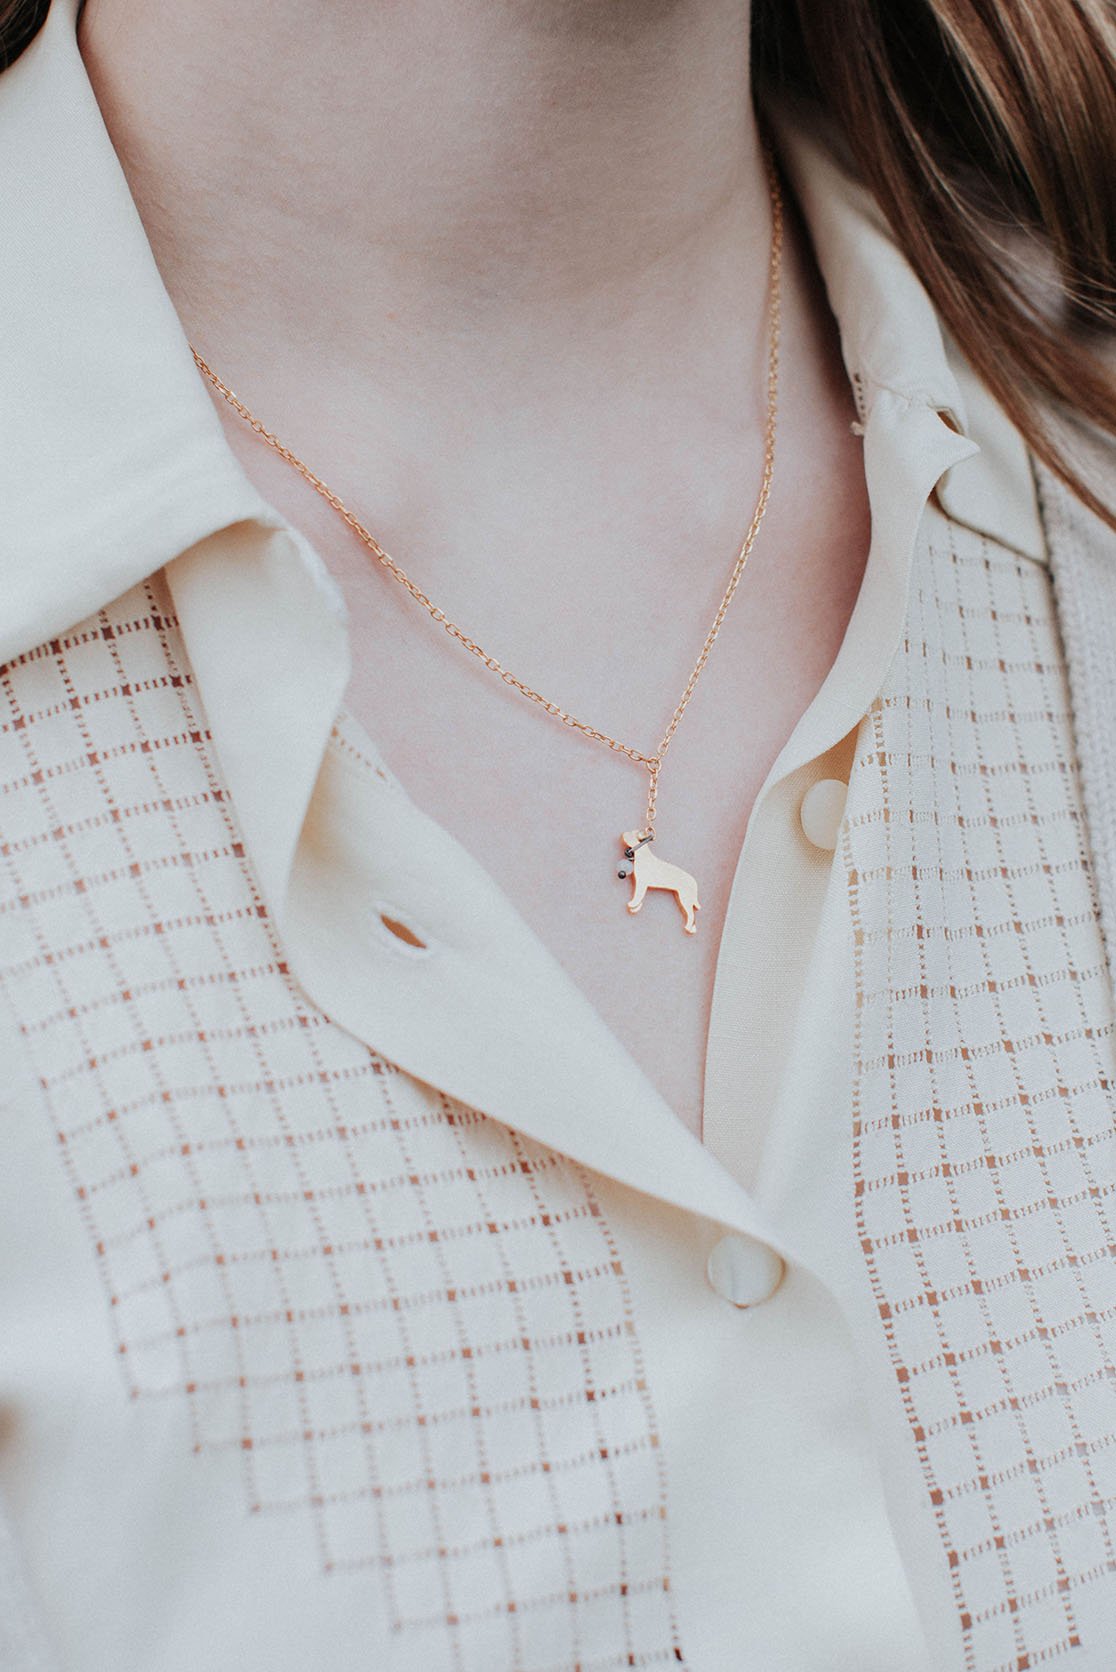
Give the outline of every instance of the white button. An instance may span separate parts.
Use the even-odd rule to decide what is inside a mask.
[[[718,1295],[740,1308],[757,1305],[769,1299],[775,1292],[785,1272],[785,1263],[777,1252],[761,1242],[737,1235],[730,1235],[721,1239],[713,1248],[708,1258],[707,1271],[709,1283]]]
[[[800,816],[802,827],[809,841],[818,848],[832,850],[836,847],[839,830],[846,806],[848,784],[837,779],[823,779],[814,783],[804,795],[800,809]]]

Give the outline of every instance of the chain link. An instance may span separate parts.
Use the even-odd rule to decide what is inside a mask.
[[[263,424],[190,345],[195,364],[214,388],[266,444],[297,470],[310,486],[334,509],[375,558],[446,633],[514,690],[568,727],[626,757],[648,770],[649,786],[643,837],[654,837],[659,775],[666,755],[703,672],[726,617],[753,548],[768,504],[774,472],[778,398],[783,228],[783,196],[771,148],[764,147],[772,217],[771,246],[769,266],[767,408],[764,434],[762,479],[755,508],[721,600],[685,686],[657,748],[650,755],[586,723],[520,679],[448,617],[390,555],[346,504],[312,469]]]

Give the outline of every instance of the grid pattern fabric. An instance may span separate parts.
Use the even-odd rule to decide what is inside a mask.
[[[964,1666],[972,1672],[1021,1672],[1101,1649],[1095,1623],[1104,1609],[1107,1648],[1116,1642],[1111,1576],[1116,1565],[1116,1108],[1112,1007],[1079,793],[1065,672],[1047,570],[934,515],[916,559],[905,641],[861,733],[842,844],[856,953],[854,1168],[857,1227],[877,1315],[953,1587]]]
[[[432,1672],[465,1668],[594,1669],[682,1665],[670,1594],[663,1467],[623,1270],[590,1176],[570,1162],[401,1074],[313,1008],[292,982],[256,887],[205,728],[165,588],[160,577],[3,670],[0,718],[0,980],[42,1084],[66,1172],[105,1286],[125,1399],[179,1403],[195,1450],[225,1452],[255,1516],[300,1516],[308,1554],[325,1571],[367,1569],[407,1662]]]

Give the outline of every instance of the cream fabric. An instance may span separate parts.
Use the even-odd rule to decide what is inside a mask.
[[[1056,1665],[1105,1672],[1116,1627],[1112,1015],[1057,612],[1026,451],[942,338],[927,300],[865,199],[795,120],[781,123],[781,146],[823,267],[860,406],[874,531],[866,579],[834,669],[773,767],[750,818],[720,952],[707,1072],[706,1143],[689,1135],[478,864],[413,804],[343,706],[349,654],[342,606],[319,556],[257,494],[231,457],[157,275],[73,44],[74,0],[55,0],[45,31],[0,85],[3,356],[0,968],[5,1071],[0,1213],[0,1490],[13,1534],[18,1653],[38,1667],[47,1637],[64,1672],[369,1665],[419,1672],[687,1666],[694,1672],[910,1672]],[[771,1298],[740,1311],[709,1285],[706,1263],[727,1235],[787,1263]],[[832,853],[806,840],[798,810],[811,783],[848,778],[847,810]],[[401,943],[383,917],[411,924],[425,947]]]
[[[1116,530],[1088,512],[1066,486],[1040,466],[1035,472],[1041,488],[1045,524],[1049,532],[1050,560],[1067,663],[1082,774],[1084,802],[1097,885],[1099,913],[1111,967],[1116,967]],[[1075,463],[1104,502],[1111,496],[1113,457],[1109,439],[1079,432],[1069,437]]]

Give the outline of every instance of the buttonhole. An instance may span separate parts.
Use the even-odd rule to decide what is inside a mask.
[[[377,925],[389,939],[393,949],[413,954],[428,954],[430,949],[429,943],[418,930],[401,915],[397,909],[387,904],[377,903],[375,908]]]

